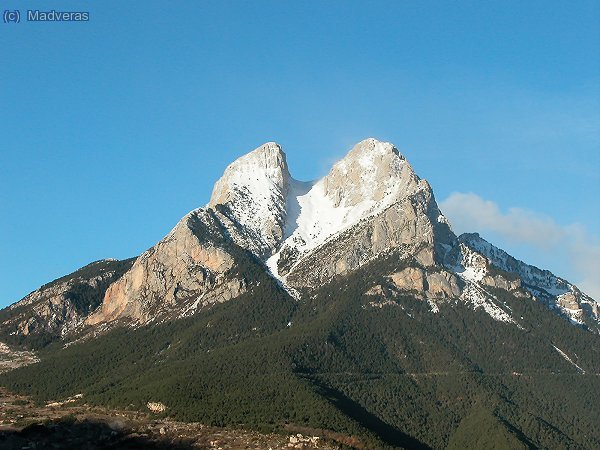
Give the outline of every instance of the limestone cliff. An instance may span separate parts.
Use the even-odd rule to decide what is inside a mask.
[[[103,273],[80,282],[96,293],[92,301],[81,295],[73,297],[73,283],[53,284],[31,294],[12,308],[0,328],[26,335],[38,330],[65,335],[83,325],[117,324],[124,320],[137,324],[194,314],[214,304],[235,299],[252,288],[252,280],[239,272],[238,267],[250,262],[271,275],[291,294],[301,300],[301,293],[317,288],[337,277],[347,275],[371,262],[393,254],[408,267],[386,275],[389,281],[387,286],[365,286],[365,292],[410,292],[428,302],[433,312],[438,312],[440,304],[460,301],[484,310],[497,320],[516,323],[510,312],[493,294],[498,288],[522,299],[540,301],[577,324],[599,324],[597,303],[565,280],[519,261],[473,234],[456,237],[437,204],[429,183],[418,177],[407,160],[393,144],[370,138],[358,143],[319,180],[303,182],[291,178],[283,150],[277,143],[269,142],[231,163],[215,184],[208,204],[187,214],[167,236],[118,273]]]
[[[243,279],[228,276],[228,272],[235,264],[235,259],[223,245],[228,239],[223,228],[213,212],[205,210],[196,210],[184,217],[168,235],[156,245],[141,255],[127,273],[107,290],[101,307],[87,319],[86,323],[92,325],[124,318],[143,323],[170,311],[178,309],[186,310],[228,300],[237,296],[245,291],[246,285]]]
[[[334,165],[328,175],[313,184],[307,192],[301,192],[294,201],[300,206],[292,221],[288,221],[288,237],[277,252],[268,261],[271,271],[286,284],[294,288],[317,286],[337,275],[342,275],[356,269],[384,252],[399,250],[408,255],[413,255],[422,265],[432,265],[441,262],[446,248],[455,241],[455,237],[437,206],[429,183],[419,178],[404,157],[392,144],[368,139],[359,143],[341,160]]]
[[[87,316],[101,304],[108,287],[133,265],[134,258],[126,261],[108,260],[103,260],[92,263],[68,275],[58,279],[41,287],[6,309],[0,312],[0,332],[5,335],[5,339],[17,339],[24,337],[33,342],[38,346],[55,337],[61,337],[69,334],[80,328]]]

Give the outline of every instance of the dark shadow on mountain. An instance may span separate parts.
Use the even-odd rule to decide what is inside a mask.
[[[26,448],[39,450],[44,449],[86,450],[107,449],[120,449],[131,450],[135,449],[164,450],[172,449],[177,450],[188,450],[194,448],[193,443],[178,439],[160,438],[159,439],[125,429],[115,429],[106,423],[97,421],[73,421],[57,420],[48,422],[32,424],[20,430],[0,430],[0,447],[4,450],[20,450]]]
[[[378,417],[368,411],[359,404],[339,391],[313,378],[309,379],[316,387],[319,393],[322,395],[343,413],[357,422],[362,426],[375,434],[386,444],[395,447],[399,447],[407,449],[426,450],[431,449],[426,444],[390,425],[383,421]]]
[[[503,419],[500,419],[501,423],[521,441],[525,445],[531,450],[533,450],[537,448],[520,429],[517,428],[507,421]]]

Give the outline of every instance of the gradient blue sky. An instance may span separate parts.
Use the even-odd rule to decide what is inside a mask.
[[[581,267],[575,240],[594,255],[600,231],[600,3],[596,1],[387,1],[154,1],[134,2],[113,1],[3,0],[1,9],[89,10],[91,17],[88,23],[0,23],[0,286],[0,307],[12,303],[40,285],[92,261],[107,257],[123,258],[138,254],[162,238],[186,212],[207,203],[213,184],[229,162],[266,141],[275,140],[284,147],[294,178],[306,180],[320,176],[356,142],[370,136],[395,143],[422,177],[429,180],[440,203],[449,207],[461,231],[480,225],[482,235],[524,259],[578,282],[592,283],[600,274]],[[498,217],[479,218],[478,200],[496,207]],[[546,227],[566,235],[544,243]]]

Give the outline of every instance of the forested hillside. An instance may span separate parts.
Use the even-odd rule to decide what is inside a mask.
[[[347,277],[341,277],[296,301],[288,295],[259,267],[259,262],[249,260],[238,270],[253,278],[254,289],[232,302],[222,303],[193,317],[135,328],[118,328],[96,338],[61,349],[58,343],[46,347],[40,363],[1,375],[0,383],[16,391],[31,393],[42,399],[60,399],[82,392],[86,402],[141,409],[150,401],[161,401],[167,406],[166,414],[177,419],[226,426],[242,426],[265,430],[280,430],[289,425],[331,430],[356,439],[367,448],[399,447],[464,448],[599,448],[600,432],[597,428],[600,362],[600,344],[598,336],[571,325],[534,300],[516,298],[502,290],[495,292],[521,320],[517,325],[495,321],[487,314],[454,301],[442,305],[439,313],[432,313],[427,302],[389,290],[377,295],[365,294],[370,286],[387,283],[383,274],[403,267],[397,255],[387,255]],[[573,360],[568,362],[556,348]]]

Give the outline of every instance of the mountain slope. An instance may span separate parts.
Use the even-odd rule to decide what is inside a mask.
[[[149,400],[165,403],[168,414],[180,419],[219,425],[239,425],[280,429],[288,425],[327,429],[359,439],[367,448],[402,447],[444,447],[468,433],[470,422],[486,421],[503,440],[509,435],[529,446],[552,448],[566,447],[596,448],[600,439],[595,423],[599,410],[594,398],[599,394],[600,348],[598,336],[580,331],[537,302],[525,302],[506,293],[503,299],[518,314],[527,317],[516,326],[495,321],[492,317],[463,303],[441,305],[438,314],[432,314],[426,301],[399,292],[365,293],[364,289],[389,282],[384,274],[401,271],[407,265],[395,254],[390,254],[315,290],[312,297],[298,302],[287,295],[264,273],[256,272],[258,287],[234,301],[222,303],[191,317],[138,328],[116,328],[103,337],[48,354],[40,363],[3,375],[0,381],[12,389],[28,391],[42,398],[62,398],[82,392],[87,402],[142,408]],[[555,348],[570,356],[585,373],[566,360]]]
[[[61,293],[69,289],[71,277],[51,284],[60,287],[60,305],[82,306],[76,316],[67,315],[44,343],[47,347],[29,359],[41,362],[0,375],[0,383],[43,399],[62,399],[82,392],[87,402],[143,409],[148,402],[162,402],[171,417],[220,425],[275,429],[290,427],[320,429],[357,448],[439,448],[468,445],[557,448],[599,448],[600,442],[597,428],[600,361],[600,331],[597,303],[566,280],[517,260],[474,234],[456,236],[437,205],[430,185],[416,174],[394,145],[368,138],[358,144],[320,180],[305,183],[292,179],[281,146],[269,142],[230,164],[216,183],[209,204],[184,216],[167,236],[136,259],[89,273],[85,284],[94,287],[94,296],[83,296],[74,302]],[[32,318],[40,328],[55,326],[51,315],[38,317],[35,308],[46,301],[29,297],[0,313],[2,339],[36,348],[22,324]]]
[[[273,274],[285,283],[297,288],[315,286],[337,275],[352,271],[383,252],[402,247],[406,254],[415,254],[422,264],[432,265],[436,258],[435,251],[440,252],[454,237],[448,227],[445,219],[437,207],[429,184],[417,176],[408,162],[392,144],[380,142],[374,139],[368,139],[359,143],[341,160],[334,165],[328,175],[311,185],[307,192],[300,191],[289,203],[298,204],[298,209],[293,220],[288,220],[287,237],[278,251],[270,257],[267,263]],[[336,240],[335,249],[329,244]]]
[[[43,286],[28,295],[18,302],[0,311],[0,340],[13,344],[20,344],[25,343],[29,346],[40,347],[55,339],[68,336],[78,331],[89,314],[101,305],[105,293],[109,286],[129,270],[134,262],[135,258],[122,261],[114,260],[103,260],[92,263],[72,273]]]
[[[599,315],[597,302],[589,296],[581,292],[576,286],[546,270],[542,270],[518,260],[484,240],[476,233],[462,234],[458,240],[471,250],[477,252],[487,260],[488,265],[492,265],[498,269],[516,276],[526,291],[543,302],[551,309],[556,310],[578,325],[586,323],[598,330],[598,321]],[[480,275],[484,283],[494,285],[496,281],[489,276],[483,265],[480,269]]]

